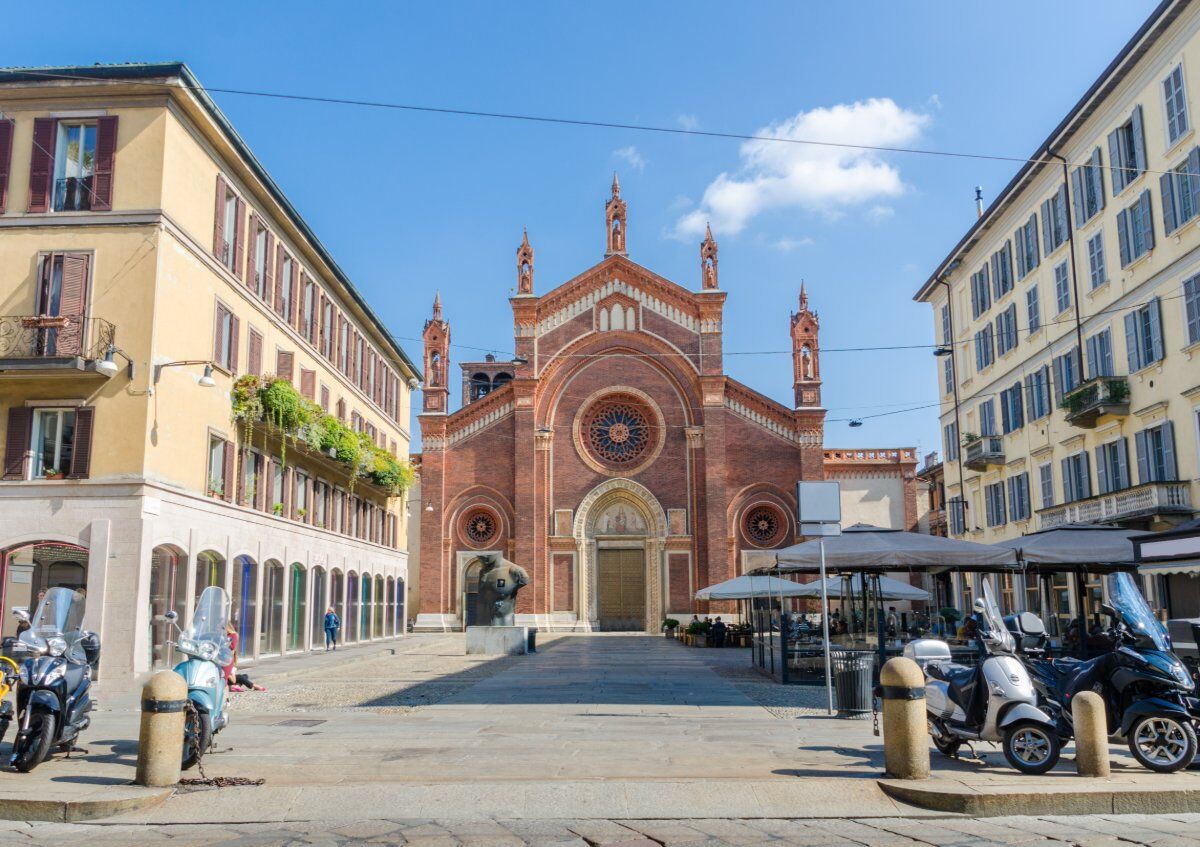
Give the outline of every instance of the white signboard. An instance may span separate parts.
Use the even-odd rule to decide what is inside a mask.
[[[797,518],[802,536],[827,536],[840,534],[841,511],[840,484],[835,481],[805,482],[797,482],[797,499],[798,509]]]

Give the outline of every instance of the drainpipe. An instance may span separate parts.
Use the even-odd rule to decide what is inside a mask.
[[[1062,169],[1064,192],[1066,200],[1065,214],[1068,224],[1068,238],[1070,269],[1078,351],[1078,359],[1080,370],[1079,379],[1082,383],[1086,378],[1084,358],[1084,348],[1082,332],[1082,323],[1076,267],[1076,260],[1074,244],[1074,223],[1072,219],[1072,202],[1069,177],[1068,162],[1065,158],[1047,148],[1047,153],[1050,157],[1060,160]]]
[[[962,505],[962,514],[964,531],[966,528],[966,511],[968,507],[965,495],[965,474],[962,453],[962,432],[960,420],[960,406],[957,363],[955,354],[956,342],[956,335],[954,327],[953,302],[952,290],[947,278],[948,274],[959,265],[959,260],[955,259],[947,270],[939,275],[938,282],[946,288],[950,336],[948,340],[949,352],[952,365],[952,383],[954,403],[955,435],[959,443],[956,446],[956,455],[960,478],[960,501]]]

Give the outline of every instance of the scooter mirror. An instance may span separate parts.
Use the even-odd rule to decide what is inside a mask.
[[[170,610],[161,617],[167,622],[174,623],[178,618],[178,613],[174,610]]]
[[[31,622],[28,610],[26,607],[13,606],[11,610],[12,614],[24,621]]]
[[[1114,619],[1118,619],[1119,616],[1115,608],[1108,604],[1101,604],[1101,612],[1107,616]]]

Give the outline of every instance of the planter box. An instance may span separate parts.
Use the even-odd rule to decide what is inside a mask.
[[[664,637],[668,639],[676,639],[676,628],[668,628],[664,630]]]

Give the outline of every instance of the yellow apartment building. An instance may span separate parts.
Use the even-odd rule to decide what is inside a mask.
[[[57,584],[87,589],[87,624],[102,637],[101,672],[105,678],[128,678],[171,662],[167,627],[153,619],[173,608],[186,623],[199,590],[215,583],[230,591],[242,662],[323,647],[322,618],[330,605],[340,614],[344,642],[402,635],[408,570],[405,497],[411,393],[422,376],[186,66],[172,64],[0,70],[0,449],[0,587],[3,609],[35,602],[39,592]],[[6,614],[2,634],[12,635],[16,621]]]
[[[1159,530],[1192,518],[1200,493],[1200,145],[1200,3],[1170,0],[1161,4],[930,275],[914,299],[931,305],[936,337],[947,513],[951,536],[987,543],[1069,523],[1098,523]],[[1178,616],[1200,615],[1200,591],[1191,575],[1178,574],[1146,582],[1152,601]],[[1055,616],[1065,621],[1078,610],[1079,593],[1063,576],[1048,587]],[[1037,586],[1006,584],[1005,591],[1018,609],[1037,603]],[[1097,581],[1085,586],[1087,612],[1097,611],[1103,590]]]

